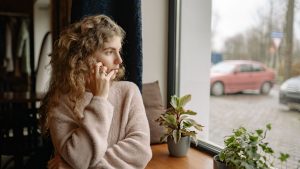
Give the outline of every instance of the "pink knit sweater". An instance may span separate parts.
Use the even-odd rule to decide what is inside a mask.
[[[152,156],[150,145],[150,136],[149,127],[141,95],[139,90],[135,84],[130,82],[113,82],[109,94],[108,101],[100,97],[94,96],[90,92],[86,92],[80,109],[82,113],[82,119],[77,121],[72,114],[72,109],[69,101],[66,96],[62,97],[58,106],[53,109],[50,118],[50,130],[52,141],[56,151],[68,165],[75,169],[90,169],[94,168],[101,169],[140,169],[145,168]]]

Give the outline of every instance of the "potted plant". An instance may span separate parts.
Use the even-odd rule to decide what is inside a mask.
[[[239,127],[238,129],[234,129],[232,135],[226,136],[224,141],[225,147],[218,155],[214,156],[214,169],[268,169],[273,168],[274,157],[274,151],[265,140],[267,132],[271,130],[271,124],[267,124],[265,130],[259,129],[254,132],[247,131],[247,129],[243,127]],[[280,157],[278,158],[282,164],[286,162],[289,157],[289,154],[280,153]]]
[[[159,124],[165,128],[165,133],[161,138],[161,142],[168,140],[167,141],[169,152],[171,156],[179,157],[186,156],[187,151],[189,148],[191,139],[196,142],[196,134],[197,134],[196,130],[202,131],[203,126],[192,119],[189,116],[198,114],[191,110],[187,110],[183,107],[191,100],[191,95],[186,95],[182,97],[177,97],[179,96],[173,95],[170,102],[171,107],[169,108],[156,120]]]

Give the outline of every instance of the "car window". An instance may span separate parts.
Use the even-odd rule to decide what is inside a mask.
[[[239,71],[242,72],[251,72],[252,70],[252,66],[249,64],[241,64],[239,67]]]
[[[223,63],[219,63],[211,67],[211,72],[216,73],[228,73],[233,72],[234,68],[235,70],[235,65],[226,63],[225,62]]]
[[[263,66],[257,64],[253,64],[252,66],[252,70],[253,72],[257,72],[264,71],[265,70]]]

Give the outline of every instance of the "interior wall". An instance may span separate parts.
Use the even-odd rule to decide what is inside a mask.
[[[50,10],[49,1],[48,4],[44,2],[44,3],[39,2],[44,0],[39,0],[35,3],[34,8],[34,37],[35,47],[34,51],[35,61],[35,66],[36,68],[37,64],[39,53],[41,46],[42,40],[46,32],[50,31]]]
[[[158,80],[160,86],[161,92],[163,99],[163,104],[166,105],[167,99],[166,97],[167,93],[167,58],[168,36],[168,0],[142,0],[142,24],[143,46],[143,83],[152,82]]]
[[[39,0],[35,3],[34,8],[34,47],[35,65],[35,69],[37,69],[38,62],[42,43],[42,41],[47,32],[51,31],[51,15],[50,0]],[[46,91],[48,86],[48,82],[50,77],[50,72],[48,64],[50,61],[50,57],[48,57],[52,49],[52,43],[50,38],[50,41],[48,40],[44,47],[41,58],[41,64],[39,69],[37,73],[36,82],[36,92],[41,93]]]

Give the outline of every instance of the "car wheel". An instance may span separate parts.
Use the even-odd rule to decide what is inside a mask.
[[[214,96],[219,96],[223,94],[224,92],[224,87],[223,83],[219,82],[215,82],[211,87],[211,94],[216,95]]]
[[[269,94],[269,93],[271,89],[271,83],[269,82],[264,82],[262,86],[261,85],[260,93],[263,94]]]
[[[287,105],[290,111],[300,111],[300,105],[298,104],[292,103],[288,103]]]

